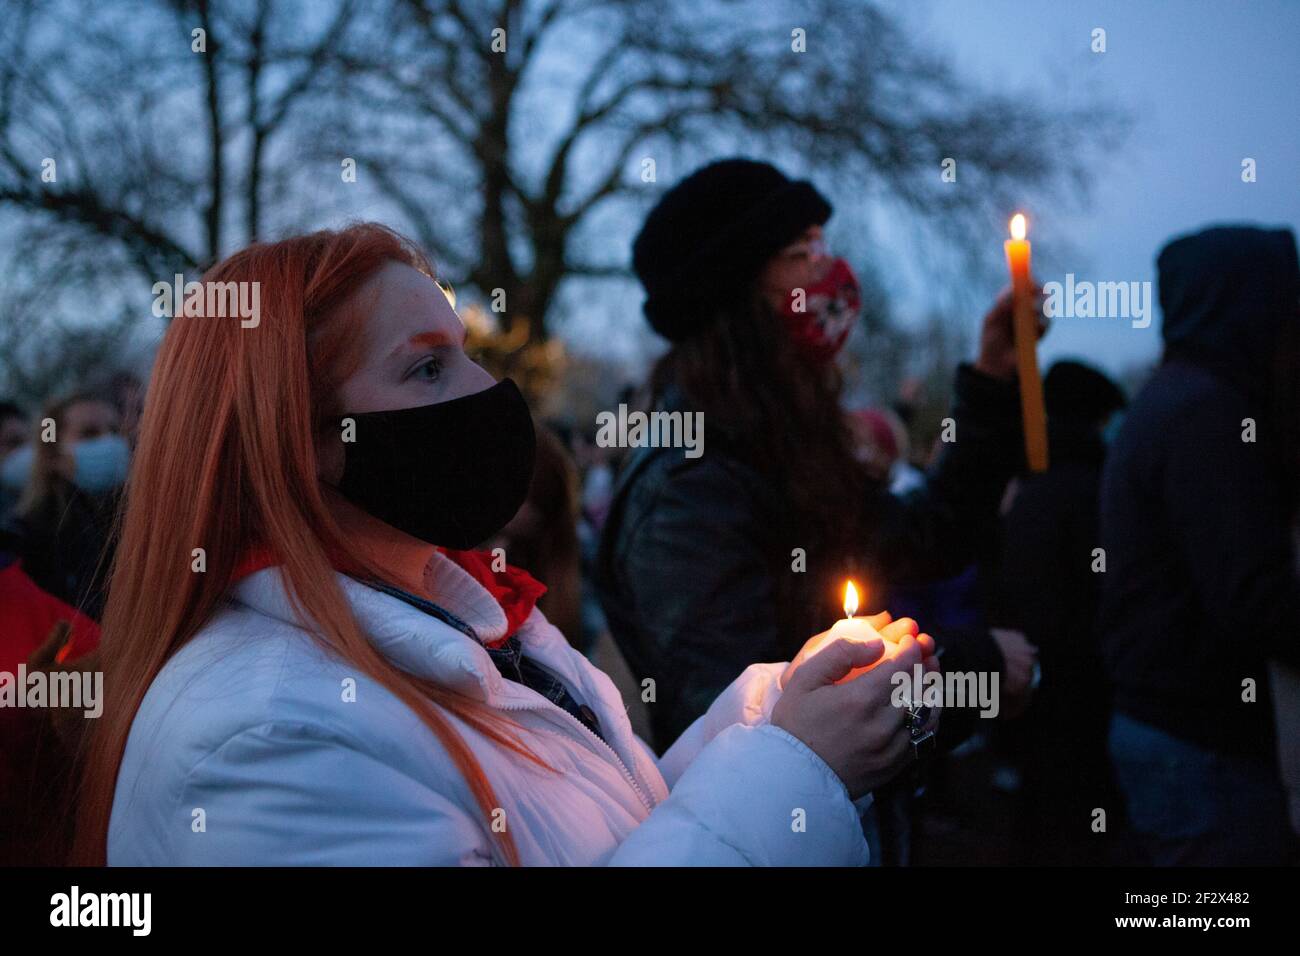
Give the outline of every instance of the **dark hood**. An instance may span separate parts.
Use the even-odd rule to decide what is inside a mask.
[[[1220,226],[1174,239],[1164,247],[1157,259],[1159,297],[1163,315],[1162,335],[1168,356],[1184,357],[1217,372],[1248,395],[1261,396],[1275,376],[1275,355],[1282,323],[1300,323],[1300,268],[1295,237],[1290,229],[1266,229],[1242,226]]]

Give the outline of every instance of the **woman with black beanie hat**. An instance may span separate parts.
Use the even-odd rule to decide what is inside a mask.
[[[1009,297],[1005,293],[984,319],[978,359],[958,368],[953,409],[957,440],[944,446],[925,486],[906,497],[893,497],[856,464],[839,402],[841,383],[832,360],[857,318],[860,291],[848,263],[825,254],[821,228],[832,214],[829,202],[808,182],[791,180],[768,163],[733,158],[703,167],[672,188],[650,212],[633,247],[633,266],[646,291],[644,311],[651,326],[672,344],[649,382],[656,409],[703,413],[708,453],[688,459],[679,448],[640,448],[630,456],[617,483],[597,573],[610,628],[642,686],[655,687],[650,712],[656,749],[665,749],[743,668],[755,662],[786,659],[839,616],[844,577],[851,570],[868,584],[870,608],[877,609],[887,585],[950,575],[969,563],[982,531],[996,521],[999,498],[1023,459]],[[1032,651],[1022,643],[1009,656],[983,637],[984,661],[966,657],[973,670],[1002,670],[1013,656],[1018,674],[1003,676],[1003,694],[1015,693],[1015,679],[1027,680]]]

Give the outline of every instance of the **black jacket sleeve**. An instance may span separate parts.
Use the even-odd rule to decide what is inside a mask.
[[[965,363],[958,368],[952,417],[955,422],[954,440],[945,443],[923,486],[902,495],[875,493],[866,504],[866,553],[888,582],[902,585],[952,576],[976,559],[984,535],[995,529],[999,504],[1008,481],[1022,466],[1024,460],[1017,385],[991,378]]]

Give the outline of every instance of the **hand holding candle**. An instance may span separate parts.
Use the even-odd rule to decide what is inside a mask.
[[[770,710],[770,723],[799,740],[822,759],[844,784],[853,800],[891,780],[916,757],[912,730],[901,717],[896,701],[895,672],[909,673],[922,659],[922,645],[908,637],[905,646],[887,668],[873,668],[884,641],[828,640],[824,650],[811,655],[797,670],[781,681],[781,691]]]
[[[838,683],[843,683],[852,680],[883,662],[896,657],[903,646],[909,645],[914,640],[920,644],[923,655],[928,659],[936,652],[933,640],[929,635],[919,634],[916,622],[908,617],[894,620],[888,612],[862,617],[856,616],[860,606],[859,588],[850,580],[845,587],[844,605],[846,617],[836,622],[831,629],[811,637],[783,673],[779,686],[784,685],[801,664],[838,639],[845,639],[861,643],[877,640],[884,646],[882,655],[868,666],[854,669]]]

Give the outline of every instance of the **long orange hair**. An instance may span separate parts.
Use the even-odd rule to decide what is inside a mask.
[[[404,701],[437,736],[468,783],[486,822],[498,804],[488,779],[446,714],[451,713],[499,744],[540,763],[513,731],[519,729],[479,703],[397,669],[373,647],[352,613],[334,571],[388,581],[391,575],[348,543],[331,512],[318,478],[316,443],[326,435],[338,388],[361,360],[365,319],[353,298],[360,284],[392,260],[431,272],[428,262],[409,242],[383,226],[362,223],[339,231],[323,231],[244,249],[208,270],[204,282],[260,282],[260,324],[243,329],[239,319],[181,316],[172,320],[155,363],[126,494],[101,638],[106,704],[84,755],[74,863],[103,865],[117,776],[132,722],[148,688],[168,660],[194,636],[226,593],[238,561],[252,548],[266,549],[277,558],[294,605],[322,645]],[[511,835],[500,833],[497,848],[506,863],[520,862]],[[206,574],[191,571],[195,547],[205,549]]]

